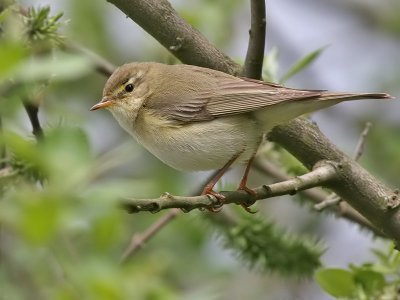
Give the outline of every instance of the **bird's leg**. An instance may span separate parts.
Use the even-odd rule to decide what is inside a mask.
[[[246,166],[244,174],[241,180],[239,185],[238,190],[242,190],[254,197],[257,196],[257,193],[253,190],[247,187],[247,182],[249,173],[252,163],[254,160],[256,153],[256,151],[251,157],[248,162]],[[252,211],[246,204],[242,204],[240,205],[244,208],[243,209],[252,214],[256,213],[256,211]]]
[[[247,187],[247,182],[252,163],[253,162],[255,157],[255,152],[249,160],[246,166],[243,177],[242,178],[239,185],[238,190],[242,190],[247,192],[248,193],[253,196],[255,196],[257,195],[255,191]]]
[[[215,196],[221,203],[225,199],[225,198],[226,197],[219,193],[214,191],[213,189],[215,185],[225,173],[233,163],[240,155],[242,153],[240,153],[233,156],[216,174],[205,186],[201,194],[202,195],[211,195]],[[219,210],[220,209],[210,208],[208,210],[212,212],[218,212]]]

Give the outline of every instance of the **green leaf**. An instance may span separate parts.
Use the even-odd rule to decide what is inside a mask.
[[[341,269],[328,268],[318,270],[315,274],[315,278],[318,283],[323,290],[329,294],[335,297],[351,297],[356,291],[356,285],[355,285],[353,273],[349,271]]]
[[[354,281],[362,287],[367,294],[371,295],[374,293],[381,291],[385,286],[385,279],[382,273],[377,272],[372,270],[357,270],[354,275]]]
[[[23,207],[20,221],[18,222],[25,237],[30,241],[37,243],[45,243],[49,239],[53,237],[59,227],[60,217],[60,208],[55,199],[46,194],[40,195],[40,192],[36,197],[32,197],[32,192],[28,201],[23,201]]]
[[[91,162],[92,162],[89,144],[87,137],[83,131],[78,128],[60,127],[49,131],[46,133],[46,137],[43,142],[39,144],[39,150],[38,150],[45,159],[44,162],[50,180],[54,183],[59,183],[61,187],[68,188],[75,187],[76,190],[83,183],[88,174]]]
[[[32,245],[42,245],[47,243],[50,239],[54,238],[56,233],[60,227],[61,223],[61,215],[63,211],[58,202],[59,197],[55,194],[51,194],[44,191],[39,191],[33,186],[20,186],[18,188],[1,202],[0,217],[0,222],[7,225],[8,228],[12,228],[13,232],[18,232],[23,239]]]
[[[0,79],[4,79],[4,78],[8,77],[9,73],[21,63],[26,56],[27,52],[25,48],[19,43],[0,43]]]
[[[38,151],[36,145],[32,140],[28,140],[17,134],[12,132],[5,132],[1,138],[1,142],[5,144],[11,152],[16,160],[30,167],[34,166],[36,167],[41,166],[43,159],[41,155]]]
[[[308,54],[297,62],[289,69],[285,75],[283,75],[279,82],[282,83],[284,82],[302,70],[308,66],[318,58],[321,53],[325,50],[327,46],[324,46]]]

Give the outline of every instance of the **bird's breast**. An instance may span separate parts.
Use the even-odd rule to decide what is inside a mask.
[[[210,121],[192,123],[183,125],[169,126],[152,115],[145,115],[138,119],[132,134],[141,144],[162,161],[175,169],[189,171],[196,171],[218,169],[222,167],[235,155],[240,154],[238,161],[248,160],[256,150],[263,134],[255,122],[248,117],[243,115],[215,119]]]

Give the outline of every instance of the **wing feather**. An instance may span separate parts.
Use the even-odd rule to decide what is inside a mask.
[[[319,97],[321,93],[320,91],[300,90],[286,88],[278,85],[272,84],[271,85],[260,81],[248,81],[241,79],[237,81],[220,82],[217,89],[212,92],[208,91],[197,94],[195,98],[200,98],[207,99],[206,110],[211,116],[220,117],[236,114],[252,112],[252,111],[288,101],[302,100]]]
[[[146,106],[155,113],[163,117],[181,122],[186,123],[210,120],[221,117],[238,114],[247,113],[270,106],[276,105],[283,102],[309,99],[321,96],[321,91],[313,90],[302,90],[287,88],[279,85],[251,79],[234,77],[224,73],[193,66],[180,65],[178,66],[168,66],[168,85],[158,85],[159,90],[147,101]]]

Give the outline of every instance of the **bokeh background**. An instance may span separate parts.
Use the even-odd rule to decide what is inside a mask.
[[[313,280],[284,278],[276,274],[251,270],[230,251],[221,247],[221,239],[199,213],[181,215],[164,229],[129,261],[130,268],[125,277],[112,268],[98,262],[102,260],[114,261],[118,268],[118,258],[134,233],[143,231],[164,213],[127,215],[103,203],[120,196],[155,197],[166,191],[176,194],[188,194],[206,177],[207,173],[190,174],[177,172],[164,165],[129,137],[107,111],[89,112],[88,109],[100,99],[106,78],[95,71],[87,71],[76,77],[51,84],[49,90],[41,104],[39,117],[45,130],[62,125],[80,128],[86,134],[90,156],[98,165],[93,187],[84,191],[90,195],[102,197],[100,212],[93,212],[89,206],[67,226],[73,226],[81,236],[65,242],[65,248],[80,243],[80,247],[93,247],[92,225],[98,218],[104,220],[101,210],[110,210],[109,225],[117,229],[103,232],[99,242],[104,248],[96,259],[73,253],[72,259],[79,260],[92,259],[85,269],[80,270],[82,278],[91,277],[94,272],[105,282],[115,274],[124,285],[131,284],[138,299],[330,299]],[[278,79],[299,59],[321,47],[326,47],[318,59],[307,68],[287,81],[286,85],[299,88],[365,92],[386,92],[400,99],[400,3],[396,0],[303,0],[267,0],[267,33],[265,54],[269,57],[267,67]],[[77,42],[117,65],[132,61],[152,61],[175,63],[175,59],[150,36],[111,4],[104,1],[54,0],[44,1],[21,1],[22,5],[49,5],[53,13],[64,11],[63,19],[66,23],[61,30],[66,39]],[[373,123],[360,163],[385,183],[397,187],[400,167],[400,101],[371,101],[346,103],[315,113],[311,117],[328,137],[341,149],[351,155],[366,121]],[[313,213],[309,206],[299,204],[295,197],[281,197],[264,201],[256,207],[261,213],[292,232],[312,235],[321,240],[327,248],[321,259],[324,266],[347,267],[349,263],[360,264],[374,259],[369,248],[386,248],[387,244],[349,222],[325,214]],[[248,0],[199,1],[170,1],[181,15],[221,49],[240,63],[244,60],[247,47],[250,17]],[[56,251],[45,251],[41,245],[32,254],[38,265],[31,262],[27,253],[21,250],[22,261],[40,268],[40,263],[48,261],[58,276],[63,277],[62,255]],[[3,119],[3,127],[29,138],[31,129],[29,121],[23,109],[17,109]],[[218,188],[233,188],[240,177],[241,168],[230,171]],[[254,171],[250,185],[254,186],[271,180]],[[30,249],[30,244],[18,243],[26,248]]]

